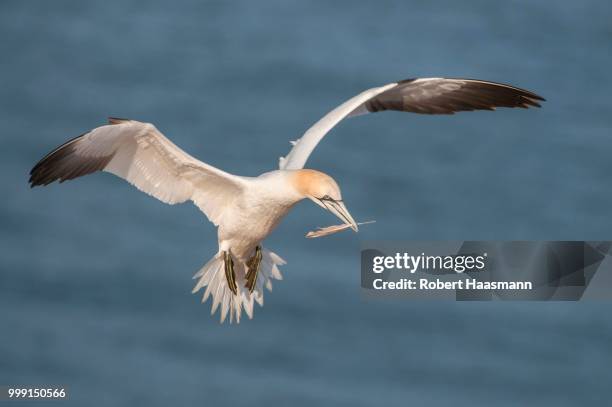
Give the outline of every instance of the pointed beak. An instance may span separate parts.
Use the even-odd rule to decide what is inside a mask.
[[[323,200],[317,199],[313,199],[313,201],[322,207],[326,209],[335,215],[340,219],[346,224],[350,226],[353,231],[358,232],[358,226],[346,207],[343,202],[330,199]]]

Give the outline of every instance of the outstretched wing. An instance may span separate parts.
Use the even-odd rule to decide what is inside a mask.
[[[243,191],[244,179],[225,172],[194,158],[175,145],[151,124],[137,121],[111,118],[108,125],[101,126],[65,143],[48,154],[34,166],[30,173],[30,186],[46,185],[57,180],[61,182],[79,177],[100,170],[114,174],[124,179],[142,191],[168,204],[175,204],[191,200],[204,212],[211,222],[217,225],[221,222],[224,210]]]
[[[540,107],[538,101],[546,100],[530,91],[499,83],[468,79],[426,78],[420,79],[410,79],[367,90],[345,102],[330,112],[309,128],[299,140],[292,142],[294,146],[287,156],[280,159],[279,165],[280,169],[296,169],[303,168],[310,154],[325,135],[344,118],[387,110],[392,110],[426,114],[453,114],[458,111],[493,110],[497,107]]]

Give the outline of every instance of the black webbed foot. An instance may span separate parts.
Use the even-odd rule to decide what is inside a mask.
[[[228,285],[228,286],[235,296],[237,294],[237,289],[236,278],[234,270],[234,264],[231,255],[229,251],[223,251],[225,273]]]
[[[260,246],[257,246],[255,252],[254,256],[250,259],[249,259],[247,263],[248,271],[246,275],[246,281],[245,286],[251,294],[255,287],[262,258],[262,250]]]

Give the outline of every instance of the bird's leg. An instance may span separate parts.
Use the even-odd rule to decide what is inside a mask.
[[[225,273],[228,285],[228,286],[235,296],[237,294],[237,287],[235,278],[234,265],[231,255],[230,251],[223,251]]]
[[[255,250],[254,256],[249,259],[247,263],[248,271],[246,275],[246,281],[245,286],[251,294],[255,287],[262,258],[262,251],[261,246],[257,246]]]

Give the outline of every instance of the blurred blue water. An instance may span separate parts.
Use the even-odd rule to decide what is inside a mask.
[[[609,396],[612,326],[607,304],[425,303],[364,301],[359,294],[359,241],[380,239],[610,239],[612,117],[609,113],[612,5],[602,1],[387,1],[383,2],[215,1],[3,1],[0,5],[0,119],[3,129],[0,141],[0,182],[5,191],[0,202],[0,384],[69,384],[74,405],[313,405],[448,404],[543,405],[604,405]],[[221,326],[191,292],[193,273],[216,252],[216,233],[193,205],[165,206],[109,175],[102,174],[31,191],[26,184],[29,168],[49,149],[115,115],[153,122],[182,148],[205,161],[238,174],[254,175],[274,168],[295,138],[329,109],[364,89],[401,78],[423,76],[465,76],[508,82],[534,91],[549,99],[542,110],[505,110],[440,117],[388,113],[353,119],[342,124],[314,153],[308,165],[330,173],[340,182],[346,202],[356,218],[378,220],[358,234],[342,233],[325,239],[305,240],[304,232],[336,221],[309,203],[300,204],[265,244],[288,260],[284,275],[253,320],[237,326]]]

